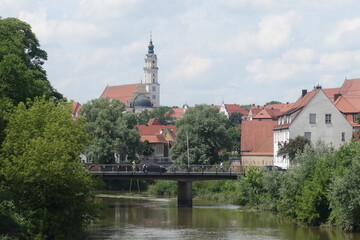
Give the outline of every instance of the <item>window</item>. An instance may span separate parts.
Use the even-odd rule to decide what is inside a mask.
[[[341,137],[341,139],[344,143],[345,141],[345,132],[342,132]]]
[[[305,139],[309,140],[310,142],[311,140],[311,132],[305,132],[304,135]]]
[[[156,91],[156,87],[154,85],[152,88],[152,91]]]
[[[156,96],[154,95],[152,95],[152,99],[156,99]]]
[[[315,124],[316,122],[316,114],[314,114],[310,113],[309,116],[309,123],[311,124]]]
[[[325,122],[326,124],[330,124],[331,122],[331,114],[325,114]]]
[[[359,115],[355,114],[353,116],[353,122],[356,123],[358,118],[358,116]]]

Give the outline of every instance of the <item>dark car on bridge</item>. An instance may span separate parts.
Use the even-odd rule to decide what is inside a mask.
[[[142,171],[145,173],[152,172],[156,172],[163,173],[167,172],[167,169],[166,168],[154,163],[146,163],[142,165]]]
[[[281,171],[285,171],[287,170],[278,166],[272,165],[265,165],[267,166],[262,166],[265,168],[269,170],[276,170]]]

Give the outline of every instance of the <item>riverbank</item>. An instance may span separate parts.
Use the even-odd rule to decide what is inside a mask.
[[[360,178],[360,170],[360,142],[353,142],[343,145],[339,150],[335,150],[320,142],[315,146],[307,146],[302,153],[297,155],[297,166],[291,168],[284,172],[275,170],[269,170],[259,167],[248,167],[245,176],[235,181],[219,181],[193,182],[193,198],[209,199],[225,203],[231,203],[240,205],[250,209],[273,212],[299,223],[311,226],[326,226],[331,229],[340,229],[344,231],[358,232],[360,228]],[[175,182],[159,181],[149,187],[149,193],[157,195],[168,196],[175,195],[177,187]]]
[[[99,222],[90,226],[87,231],[88,235],[87,240],[124,239],[130,239],[134,240],[139,239],[173,239],[192,240],[199,239],[216,240],[220,239],[225,240],[239,239],[248,240],[252,239],[273,240],[341,240],[360,239],[360,234],[348,234],[343,232],[304,226],[299,225],[265,212],[257,212],[249,211],[237,205],[225,204],[220,204],[217,202],[194,199],[193,208],[177,208],[177,202],[176,198],[165,198],[139,194],[126,192],[106,192],[100,195],[103,202],[106,207],[104,210],[104,218],[99,220]]]

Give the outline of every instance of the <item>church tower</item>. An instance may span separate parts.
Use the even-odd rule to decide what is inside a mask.
[[[150,96],[150,100],[154,108],[155,107],[159,107],[160,105],[160,85],[158,82],[158,76],[157,57],[155,53],[154,55],[154,46],[152,42],[152,38],[150,36],[150,41],[148,47],[148,53],[146,54],[145,61],[144,71],[145,79],[146,90],[149,92]]]

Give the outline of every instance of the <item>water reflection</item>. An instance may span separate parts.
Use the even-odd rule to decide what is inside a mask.
[[[300,226],[289,222],[268,213],[256,213],[243,211],[239,206],[227,205],[216,205],[201,201],[194,201],[194,208],[177,208],[176,199],[130,198],[104,198],[103,201],[108,207],[104,213],[105,217],[98,223],[90,226],[88,231],[89,239],[180,239],[184,240],[207,239],[231,239],[292,240],[345,240],[360,239],[360,234],[348,234],[311,227]]]

